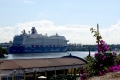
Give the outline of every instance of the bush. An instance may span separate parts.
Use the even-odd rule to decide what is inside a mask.
[[[109,48],[106,44],[105,41],[101,40],[102,38],[100,34],[96,31],[94,30],[96,29],[91,28],[91,32],[94,33],[92,32],[96,33],[94,35],[96,38],[97,45],[98,51],[99,52],[95,53],[93,57],[89,56],[88,56],[84,59],[88,62],[87,63],[84,67],[80,67],[80,72],[81,80],[84,80],[88,77],[97,76],[95,75],[100,75],[100,76],[108,72],[115,72],[119,70],[120,70],[120,54],[118,55],[117,56],[116,52],[111,52]]]
[[[79,76],[74,75],[70,75],[60,74],[55,75],[57,76],[53,75],[50,79],[51,80],[77,80],[75,79]]]
[[[0,47],[0,58],[4,57],[4,54],[8,54],[8,53],[7,49]]]

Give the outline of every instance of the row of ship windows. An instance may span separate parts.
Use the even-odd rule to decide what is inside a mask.
[[[63,45],[32,45],[30,46],[25,46],[28,47],[63,47]],[[25,45],[21,46],[23,45],[14,45],[14,47],[23,47]]]
[[[32,47],[63,47],[63,45],[32,45]],[[29,47],[31,47],[30,45]]]
[[[29,46],[31,47],[25,47],[26,48],[32,48],[30,49],[35,48],[42,48],[46,46],[41,46],[43,47],[39,46],[41,47],[36,46],[38,47],[34,46]],[[11,47],[14,49],[24,49],[24,47],[22,47],[16,46]],[[50,47],[57,47],[55,48],[64,47],[62,46],[47,46]]]

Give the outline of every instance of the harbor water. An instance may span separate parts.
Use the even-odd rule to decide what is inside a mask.
[[[74,55],[72,56],[77,56],[82,58],[86,57],[89,53],[89,51],[69,51],[67,52],[52,53],[29,53],[15,54],[9,54],[4,56],[6,57],[1,59],[24,59],[37,58],[55,58],[69,55],[70,54]],[[93,56],[95,52],[90,52],[91,56]],[[97,52],[97,51],[96,50],[96,52]]]

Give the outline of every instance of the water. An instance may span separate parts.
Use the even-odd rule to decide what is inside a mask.
[[[70,53],[75,56],[81,57],[82,58],[86,57],[89,53],[88,51],[69,51],[67,52],[52,53],[27,53],[23,54],[25,53],[21,54],[13,54],[5,55],[5,58],[1,58],[4,59],[23,59],[36,58],[53,58],[65,56],[69,55]],[[93,56],[95,52],[91,52],[91,56]]]

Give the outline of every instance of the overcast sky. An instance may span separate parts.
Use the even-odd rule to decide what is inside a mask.
[[[92,44],[96,44],[95,41],[95,36],[94,38],[92,33],[91,35],[90,28],[92,27],[96,29],[97,22],[99,24],[100,32],[102,36],[106,43],[111,44],[120,44],[120,0],[1,0],[0,3],[0,43],[7,42],[11,40],[13,40],[14,35],[16,35],[20,34],[23,29],[26,29],[27,32],[30,31],[31,27],[36,27],[38,33],[41,34],[45,35],[47,32],[48,36],[58,33],[58,34],[66,37],[66,39],[70,41],[70,43]]]

